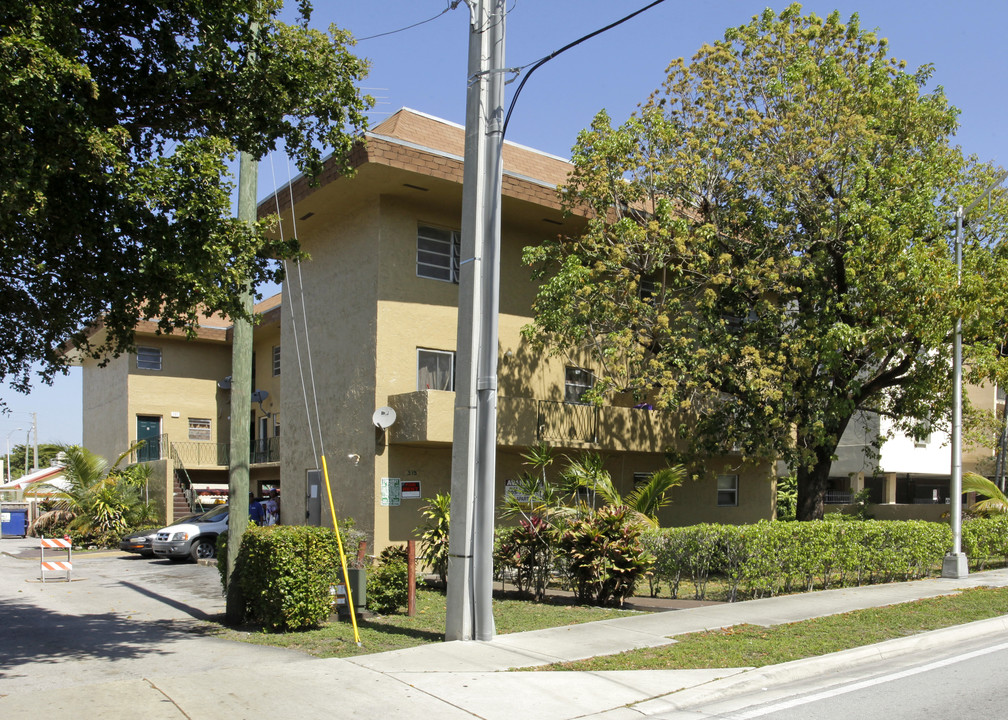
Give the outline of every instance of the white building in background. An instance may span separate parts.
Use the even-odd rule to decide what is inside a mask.
[[[927,437],[917,440],[895,429],[892,420],[873,413],[862,413],[852,418],[838,446],[836,459],[831,468],[831,487],[826,502],[838,506],[849,503],[853,494],[867,487],[871,493],[871,502],[878,507],[873,511],[878,518],[905,517],[936,519],[948,510],[951,470],[951,445],[949,433],[944,429],[934,429]],[[991,413],[998,419],[1003,418],[1005,395],[1003,388],[968,386],[965,393],[974,408]],[[963,470],[993,477],[995,463],[995,438],[990,446],[963,446]]]

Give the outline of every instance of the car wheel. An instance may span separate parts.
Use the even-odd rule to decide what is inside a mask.
[[[191,549],[191,558],[196,561],[204,559],[211,559],[215,557],[216,553],[216,537],[201,537],[195,541]]]
[[[151,559],[155,557],[155,554],[151,551],[144,550],[139,553],[142,558]]]

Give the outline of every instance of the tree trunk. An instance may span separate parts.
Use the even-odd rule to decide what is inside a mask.
[[[824,499],[828,485],[830,469],[832,464],[832,452],[819,448],[817,452],[817,461],[813,467],[799,470],[797,474],[797,498],[796,519],[802,521],[822,519],[824,514]]]

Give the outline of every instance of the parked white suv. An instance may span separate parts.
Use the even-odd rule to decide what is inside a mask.
[[[196,561],[215,557],[217,536],[228,529],[228,505],[220,505],[184,523],[163,528],[157,532],[152,544],[152,549],[155,556],[177,561],[191,558]]]

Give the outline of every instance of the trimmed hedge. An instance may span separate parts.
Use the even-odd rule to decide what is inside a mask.
[[[1001,515],[993,517],[969,519],[963,522],[962,529],[962,545],[971,565],[978,570],[982,570],[989,565],[994,564],[1002,565],[1008,562],[1008,516]]]
[[[299,629],[317,626],[329,618],[333,605],[333,589],[342,573],[335,531],[328,528],[305,526],[250,526],[244,533],[232,580],[237,583],[243,600],[245,621],[261,625],[266,628],[281,630]]]
[[[677,597],[680,584],[686,577],[692,581],[695,599],[705,599],[708,580],[715,575],[727,580],[729,600],[825,588],[916,579],[930,575],[941,563],[952,542],[951,531],[947,525],[923,521],[793,522],[762,521],[756,524],[739,526],[704,524],[687,527],[658,529],[651,532],[646,545],[656,557],[654,569],[655,582],[669,588],[672,597]],[[995,527],[989,520],[974,520],[964,524],[964,545],[968,535],[976,548],[984,547],[986,556],[1008,555],[1008,541],[1004,540],[1008,521]],[[984,553],[967,549],[971,559]]]

